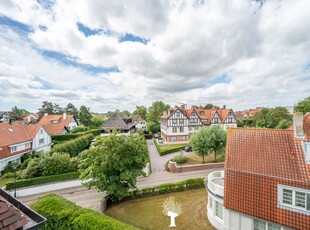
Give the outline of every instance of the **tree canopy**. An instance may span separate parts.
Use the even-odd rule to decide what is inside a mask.
[[[265,128],[278,128],[285,129],[289,127],[292,123],[292,118],[288,111],[285,107],[275,107],[277,108],[269,109],[266,108],[254,114],[253,120],[256,126],[256,127]],[[279,125],[280,121],[282,123]]]
[[[91,118],[92,120],[92,115],[90,111],[90,108],[85,107],[87,106],[82,105],[80,108],[79,113],[79,119],[81,123],[85,126],[90,127],[92,123]]]
[[[13,106],[10,113],[10,117],[14,119],[15,120],[22,120],[23,116],[23,115],[31,113],[25,109],[20,109],[16,107],[18,106],[14,106],[14,108]]]
[[[147,109],[145,106],[141,105],[142,106],[136,106],[136,109],[133,113],[134,116],[136,116],[145,120],[146,119]]]
[[[192,145],[193,149],[193,151],[203,158],[203,164],[204,162],[204,157],[213,153],[214,153],[215,157],[215,161],[216,161],[216,157],[219,152],[225,148],[226,144],[226,131],[223,130],[220,126],[216,125],[213,126],[200,128],[197,132],[193,134],[190,140],[190,144]]]
[[[123,135],[117,136],[115,132],[106,137],[101,137],[94,143],[93,147],[85,151],[80,154],[80,164],[79,164],[81,175],[81,179],[92,179],[84,184],[88,187],[94,187],[101,191],[105,191],[107,194],[107,198],[113,202],[117,202],[123,199],[127,194],[130,189],[136,188],[137,177],[145,174],[141,171],[145,167],[147,160],[147,155],[148,153],[146,143],[144,138],[138,134],[127,136]]]
[[[68,103],[66,107],[64,108],[64,112],[66,112],[68,114],[74,115],[77,119],[78,117],[78,110],[72,103]]]
[[[43,101],[42,104],[41,108],[39,108],[39,112],[40,118],[46,113],[50,115],[51,114],[56,114],[63,113],[64,110],[57,104],[52,102],[47,101]]]
[[[93,128],[97,128],[101,126],[104,122],[104,119],[103,118],[99,116],[93,115],[91,119],[91,127]]]
[[[148,112],[146,115],[146,119],[148,123],[148,125],[147,129],[152,132],[158,132],[160,129],[160,125],[159,120],[164,111],[168,110],[170,107],[170,105],[165,104],[161,101],[156,101],[154,102],[153,102],[151,107],[149,107]],[[155,124],[155,125],[153,124],[154,122]],[[156,131],[155,129],[156,127]]]
[[[303,114],[307,114],[305,113],[310,112],[310,97],[309,97],[307,98],[306,98],[302,101],[298,102],[298,103],[294,108],[296,112],[302,112]]]

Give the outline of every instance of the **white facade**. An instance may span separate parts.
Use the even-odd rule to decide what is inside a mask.
[[[144,120],[140,120],[136,123],[135,127],[138,129],[146,129],[147,127],[147,122]]]
[[[210,222],[216,229],[221,230],[249,230],[262,229],[266,230],[273,229],[285,230],[290,230],[290,229],[279,225],[275,223],[270,222],[239,212],[230,209],[226,209],[223,204],[224,204],[224,171],[215,171],[208,175],[207,187],[208,195],[207,215]],[[269,228],[270,224],[271,225],[276,228]],[[235,185],[238,186],[243,186],[241,185]]]
[[[34,138],[32,142],[32,151],[41,152],[46,152],[50,151],[51,147],[51,143],[52,143],[51,137],[46,131],[43,127],[41,127],[38,132]]]
[[[78,123],[74,120],[76,119],[72,118],[68,126],[67,127],[70,131],[77,127],[78,125]]]

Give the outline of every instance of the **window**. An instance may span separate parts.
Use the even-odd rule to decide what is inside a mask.
[[[199,114],[200,115],[205,115],[204,111],[200,111]]]
[[[217,201],[215,201],[215,215],[221,219],[223,219],[223,204]]]
[[[281,226],[277,224],[269,222],[259,219],[256,219],[255,217],[254,222],[254,230],[280,230],[281,228]]]
[[[171,141],[176,141],[176,137],[174,136],[172,136],[171,139]]]
[[[218,123],[218,121],[219,123],[218,118],[214,118],[214,123]]]
[[[39,139],[39,144],[41,144],[39,145],[44,144],[44,138],[40,138],[42,139]]]
[[[278,185],[278,199],[279,205],[277,205],[281,208],[286,208],[290,209],[303,210],[307,212],[307,214],[310,214],[310,190],[288,186],[280,185]]]
[[[192,129],[191,125],[190,127],[189,125],[189,131],[193,130]]]
[[[180,136],[181,141],[185,141],[186,140],[186,136]]]
[[[30,143],[26,143],[25,146],[25,148],[30,148]]]
[[[17,146],[13,146],[15,147],[11,147],[11,151],[12,153],[17,151]]]
[[[41,129],[40,132],[40,134],[43,134],[43,129]]]
[[[184,124],[184,120],[182,118],[180,121],[180,124]]]
[[[211,196],[209,196],[209,208],[212,209],[213,205],[213,203],[212,205],[213,200]]]
[[[173,133],[177,133],[177,127],[173,127],[172,133],[173,131]]]
[[[173,124],[177,124],[177,120],[173,120]]]
[[[180,132],[184,132],[184,127],[180,127]]]
[[[179,118],[180,116],[180,112],[176,112],[176,117]]]
[[[228,123],[232,123],[232,118],[228,118]]]

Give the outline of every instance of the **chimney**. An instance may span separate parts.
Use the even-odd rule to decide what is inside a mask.
[[[296,112],[295,114],[294,112],[293,119],[295,134],[296,137],[302,137],[304,136],[303,127],[303,113],[299,112]]]
[[[226,105],[223,105],[223,109],[226,109]]]
[[[48,113],[45,113],[44,116],[48,116]]]
[[[67,116],[67,113],[63,113],[63,120],[66,120]]]
[[[181,107],[184,111],[185,109],[185,104],[182,104]]]
[[[31,119],[30,115],[29,114],[27,119],[30,124]]]

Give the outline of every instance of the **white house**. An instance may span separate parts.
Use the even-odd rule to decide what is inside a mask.
[[[25,154],[33,151],[40,152],[48,152],[51,148],[51,136],[47,132],[43,126],[37,125],[25,125],[24,122],[15,122],[14,124],[4,123],[0,123],[0,172],[9,163],[21,163],[21,156]]]

